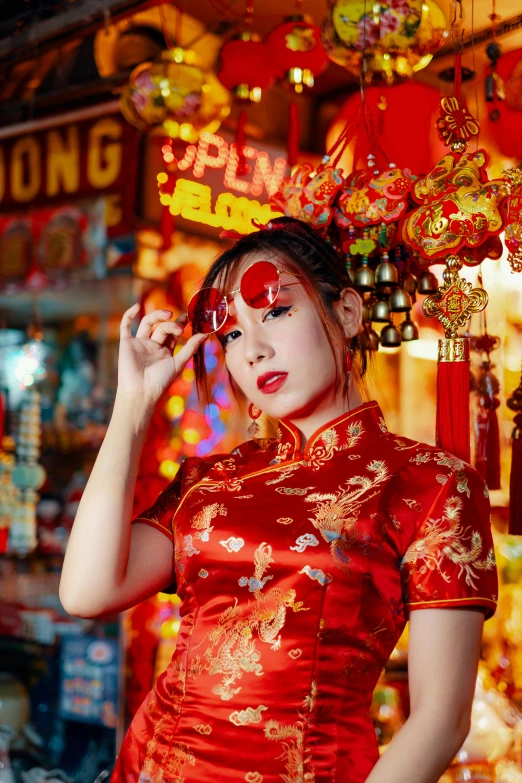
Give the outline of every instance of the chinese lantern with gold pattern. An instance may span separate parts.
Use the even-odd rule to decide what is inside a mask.
[[[230,110],[230,96],[211,71],[204,71],[195,52],[176,47],[162,52],[160,61],[143,63],[133,70],[120,98],[121,110],[127,120],[140,129],[156,130],[174,139],[179,138],[183,141],[194,143],[202,131],[215,132]]]

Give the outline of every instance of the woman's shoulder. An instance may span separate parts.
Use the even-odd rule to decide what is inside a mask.
[[[450,482],[458,492],[468,496],[472,490],[479,491],[487,497],[488,491],[484,481],[478,471],[472,465],[440,447],[394,434],[388,432],[388,440],[396,461],[394,473],[396,478],[396,484],[402,488],[409,487],[419,492],[434,490]]]

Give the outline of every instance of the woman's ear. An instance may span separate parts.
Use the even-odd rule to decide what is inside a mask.
[[[356,290],[352,288],[344,288],[340,293],[340,299],[334,305],[343,327],[346,339],[356,336],[362,329],[362,299]]]

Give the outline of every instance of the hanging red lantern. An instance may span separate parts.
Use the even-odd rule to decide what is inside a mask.
[[[271,31],[266,39],[265,44],[270,50],[270,56],[279,72],[278,76],[291,86],[298,93],[302,92],[304,87],[313,87],[314,79],[324,71],[329,63],[329,59],[322,45],[320,29],[301,14],[289,17]]]
[[[489,112],[487,121],[490,132],[500,150],[507,157],[522,158],[522,101],[521,97],[522,91],[522,49],[516,49],[500,57],[495,63],[495,71],[500,83],[496,91],[502,95],[503,100],[494,102],[494,108]]]
[[[266,45],[248,31],[244,31],[236,37],[226,42],[221,49],[219,57],[219,69],[216,75],[220,81],[234,96],[236,100],[249,103],[260,103],[262,92],[273,84],[278,74],[277,68]]]
[[[340,160],[340,165],[347,175],[355,169],[366,167],[368,155],[381,153],[383,159],[376,160],[379,167],[384,168],[391,162],[399,168],[409,168],[416,176],[432,169],[433,161],[443,156],[445,149],[437,134],[435,122],[440,106],[440,95],[438,90],[419,82],[409,82],[393,87],[370,87],[365,90],[365,110],[363,106],[359,89],[349,97],[332,123],[327,134],[327,149],[348,125],[347,131],[350,141]],[[404,126],[405,115],[409,117],[407,132]],[[415,112],[411,114],[411,107],[415,107]]]

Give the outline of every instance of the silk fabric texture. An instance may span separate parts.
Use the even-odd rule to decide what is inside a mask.
[[[310,437],[301,453],[300,433],[289,420],[280,420],[277,439],[251,439],[227,454],[185,459],[175,479],[151,507],[133,519],[163,532],[174,544],[174,564],[182,618],[175,653],[134,717],[120,750],[110,783],[363,783],[379,756],[369,711],[374,687],[412,611],[431,607],[458,608],[480,607],[488,619],[495,611],[498,588],[487,487],[475,469],[442,450],[389,433],[377,402],[369,402],[325,424]]]

